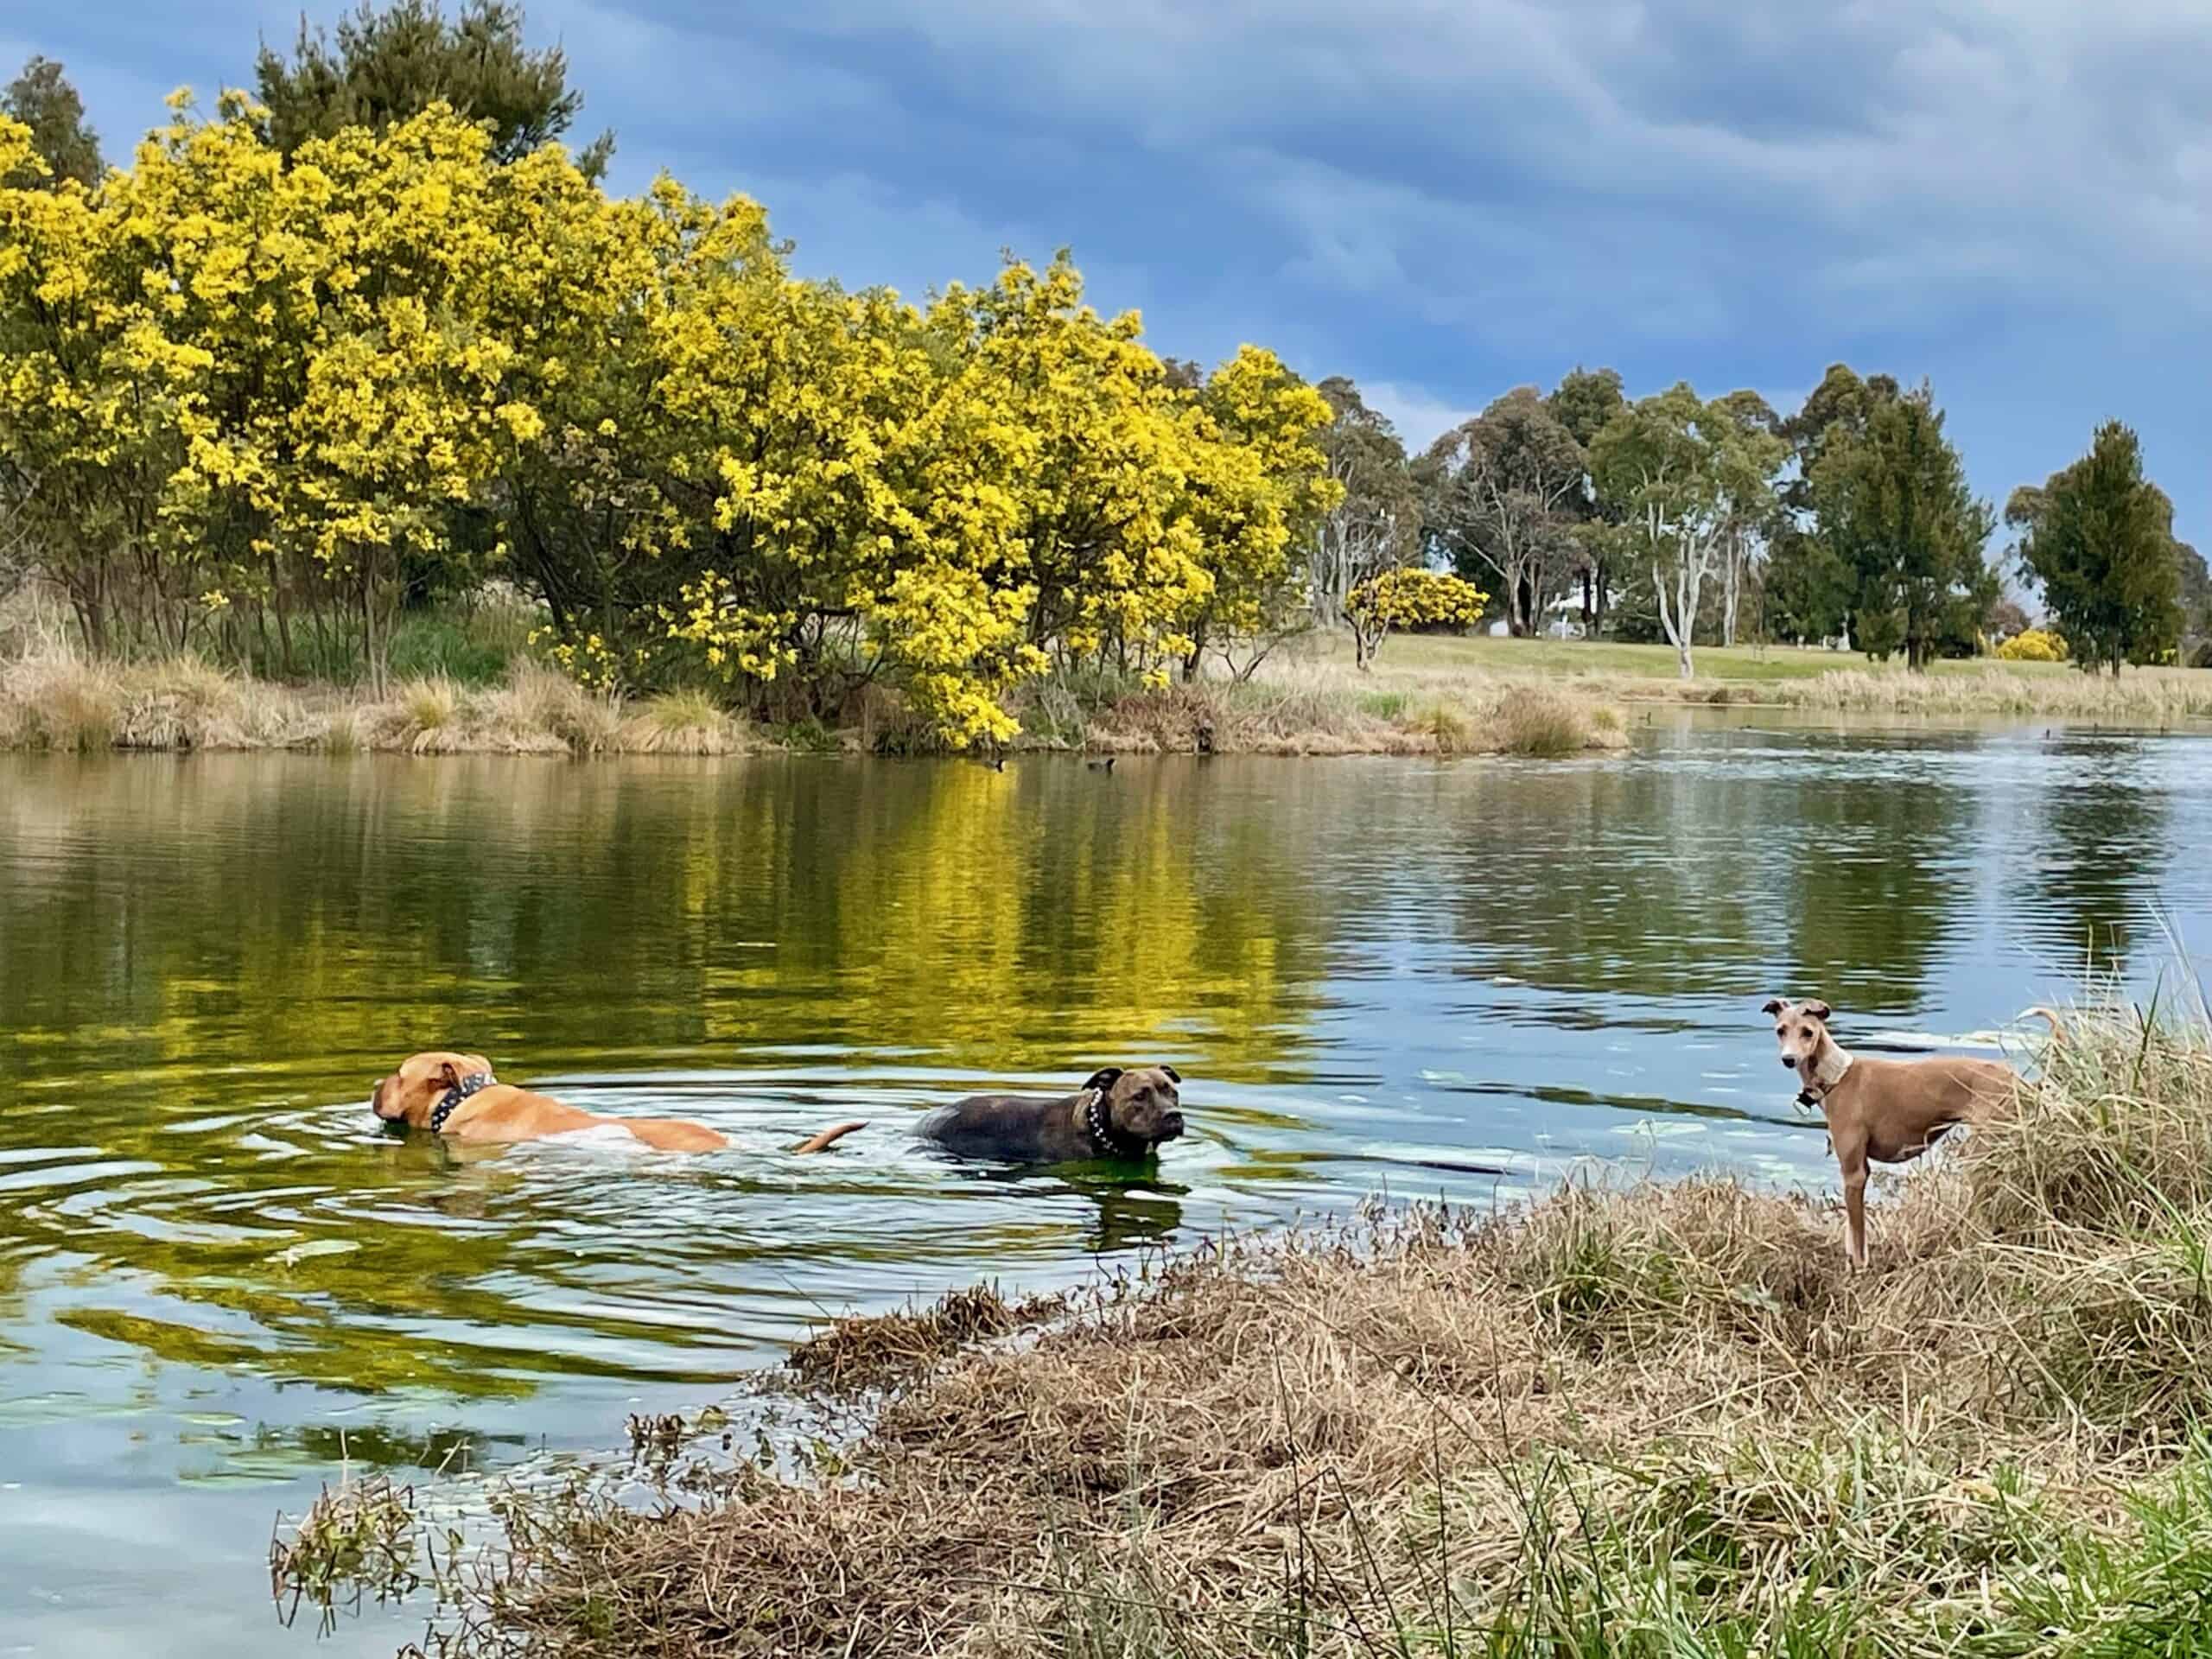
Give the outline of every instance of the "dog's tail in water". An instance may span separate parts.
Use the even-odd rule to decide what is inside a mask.
[[[791,1148],[794,1154],[810,1154],[823,1151],[847,1135],[866,1127],[867,1120],[844,1122],[817,1133]]]

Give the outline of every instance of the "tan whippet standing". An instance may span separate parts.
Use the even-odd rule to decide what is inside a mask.
[[[1802,1085],[1799,1102],[1821,1109],[1842,1176],[1847,1217],[1847,1253],[1853,1267],[1864,1268],[1867,1261],[1864,1201],[1869,1160],[1899,1164],[1916,1157],[1956,1125],[1983,1120],[2009,1102],[2021,1078],[2012,1068],[1997,1061],[1939,1055],[1908,1059],[1853,1057],[1838,1044],[1827,1027],[1831,1007],[1815,998],[1796,1003],[1777,997],[1763,1006],[1775,1019],[1783,1065],[1796,1072]],[[2056,1038],[2059,1021],[2054,1011],[2039,1006],[2025,1012],[2048,1020]]]

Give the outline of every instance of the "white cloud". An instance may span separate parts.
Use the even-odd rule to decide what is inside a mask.
[[[1498,211],[1496,187],[1510,178],[1522,226],[1567,224],[1605,247],[1605,264],[1637,279],[1630,224],[1659,235],[1658,252],[1735,251],[1738,282],[1802,284],[1822,298],[1910,314],[1999,289],[2125,306],[2145,288],[2199,308],[2212,263],[2212,210],[2202,186],[2212,137],[2212,14],[2194,0],[2120,0],[2088,8],[2062,0],[1864,0],[1840,8],[1725,7],[1710,0],[1487,0],[1478,6],[1382,0],[1354,9],[1309,0],[1109,7],[949,0],[922,10],[879,0],[815,6],[792,26],[849,36],[897,31],[925,39],[1013,108],[1103,122],[1203,163],[1229,149],[1275,159],[1253,182],[1263,199],[1324,161],[1340,178],[1337,196],[1366,195],[1356,215],[1290,214],[1305,244],[1293,274],[1368,295],[1461,276],[1415,261],[1449,218]],[[1728,308],[1691,281],[1643,280],[1633,307],[1692,334]],[[2116,279],[2105,250],[2117,243],[2138,255]],[[1409,189],[1433,211],[1408,214]]]
[[[1478,408],[1465,407],[1418,385],[1408,385],[1389,381],[1363,383],[1359,388],[1364,403],[1389,420],[1409,454],[1421,452],[1437,438],[1479,412]]]

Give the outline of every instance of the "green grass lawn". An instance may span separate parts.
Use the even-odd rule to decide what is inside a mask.
[[[1385,644],[1378,667],[1412,670],[1455,670],[1477,672],[1607,674],[1675,680],[1679,673],[1673,646],[1597,641],[1410,634],[1392,636]],[[1859,653],[1782,645],[1699,646],[1693,653],[1697,677],[1723,681],[1757,682],[1804,678],[1837,671],[1905,672],[1901,658],[1878,664]],[[1930,671],[1941,675],[2063,675],[2072,671],[2064,664],[1999,662],[1986,659],[1936,662]],[[1332,639],[1329,654],[1350,659],[1350,645]]]

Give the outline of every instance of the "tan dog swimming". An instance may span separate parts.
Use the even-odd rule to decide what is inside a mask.
[[[525,1141],[601,1127],[620,1128],[658,1150],[690,1153],[719,1150],[729,1146],[727,1138],[702,1125],[678,1119],[612,1117],[592,1114],[549,1096],[494,1080],[490,1062],[483,1056],[456,1052],[433,1051],[413,1054],[376,1085],[369,1102],[378,1117],[461,1141],[494,1143]],[[817,1153],[865,1124],[852,1121],[822,1131],[790,1149],[798,1153]]]

